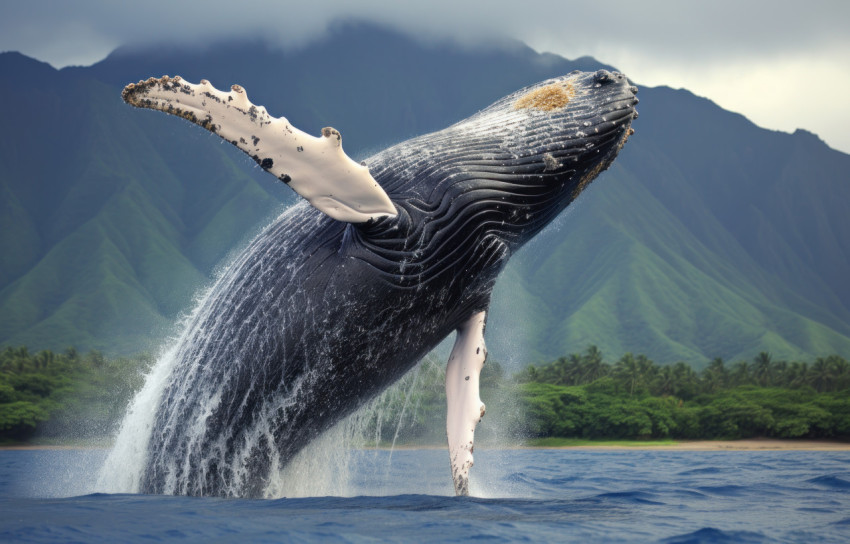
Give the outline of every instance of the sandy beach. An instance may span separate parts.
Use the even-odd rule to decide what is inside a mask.
[[[6,445],[0,446],[0,451],[13,451],[42,450],[84,450],[107,449],[112,448],[111,444],[103,445],[81,444],[48,445],[30,444],[22,444],[18,445]]]
[[[554,449],[611,450],[663,450],[686,451],[850,451],[850,443],[825,441],[762,439],[748,439],[725,441],[716,440],[694,441],[683,441],[672,444],[658,445],[642,445],[638,442],[633,445],[608,445],[604,444],[592,445],[563,446]]]

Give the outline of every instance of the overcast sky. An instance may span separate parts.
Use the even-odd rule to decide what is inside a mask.
[[[709,98],[726,109],[742,113],[762,127],[786,131],[804,128],[818,134],[832,147],[850,153],[850,96],[850,0],[763,1],[731,0],[694,1],[682,0],[645,0],[590,2],[527,0],[468,2],[457,0],[432,0],[410,3],[381,0],[343,1],[303,0],[299,1],[219,0],[186,3],[179,0],[148,0],[133,3],[114,0],[4,0],[0,6],[0,51],[16,50],[56,66],[93,64],[119,45],[163,41],[196,43],[224,37],[260,36],[284,46],[301,44],[322,35],[333,20],[356,18],[384,23],[429,39],[453,39],[469,45],[514,37],[536,49],[572,58],[588,55],[619,68],[638,84],[682,87]]]

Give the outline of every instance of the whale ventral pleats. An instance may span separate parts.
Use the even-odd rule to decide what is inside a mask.
[[[575,95],[575,91],[572,85],[566,82],[559,82],[533,90],[518,99],[514,105],[514,109],[536,109],[544,111],[551,111],[565,107]]]

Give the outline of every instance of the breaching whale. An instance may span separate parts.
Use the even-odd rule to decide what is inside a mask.
[[[176,350],[177,361],[156,411],[139,489],[144,492],[232,496],[263,496],[273,471],[279,470],[310,441],[397,380],[449,334],[458,332],[446,369],[447,433],[452,477],[456,494],[467,494],[475,428],[485,412],[478,390],[478,377],[485,360],[484,325],[495,279],[511,255],[562,211],[600,172],[607,169],[632,132],[637,90],[621,73],[602,70],[594,73],[575,72],[521,89],[445,130],[401,142],[359,163],[344,155],[339,132],[328,127],[316,138],[252,104],[238,84],[223,93],[204,80],[197,84],[166,76],[128,85],[121,95],[129,104],[180,116],[218,135],[250,155],[261,167],[305,197],[256,237],[215,284]]]

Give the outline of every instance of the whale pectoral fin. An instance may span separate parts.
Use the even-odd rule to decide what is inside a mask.
[[[184,118],[218,135],[251,156],[261,167],[287,184],[319,210],[337,220],[354,223],[360,223],[383,216],[395,216],[397,212],[389,197],[370,174],[367,167],[352,160],[342,150],[340,133],[332,128],[323,128],[321,137],[314,137],[295,128],[284,118],[275,118],[269,115],[264,107],[251,104],[243,88],[235,84],[228,93],[217,90],[205,79],[197,85],[186,82],[179,77],[164,77],[127,85],[122,94],[123,99],[133,106],[157,110]]]
[[[469,495],[468,477],[470,469],[473,465],[474,433],[476,427],[485,413],[485,406],[479,396],[479,378],[486,356],[486,349],[483,336],[486,312],[482,311],[475,314],[458,328],[456,340],[447,365],[446,376],[447,411],[447,436],[453,481],[456,495]]]

